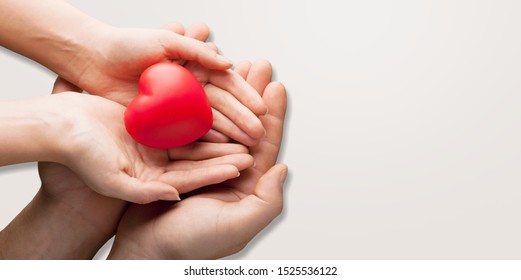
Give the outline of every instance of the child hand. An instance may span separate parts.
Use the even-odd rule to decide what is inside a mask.
[[[64,117],[68,119],[67,130],[58,142],[63,146],[62,155],[58,161],[73,170],[90,188],[103,195],[141,204],[159,200],[179,200],[179,194],[190,191],[205,185],[218,183],[238,176],[237,162],[252,162],[251,156],[243,154],[218,158],[205,165],[193,165],[187,164],[181,165],[177,162],[171,162],[167,151],[148,148],[137,143],[127,134],[123,121],[124,106],[103,98],[69,92],[54,95],[55,100],[64,110]],[[58,80],[55,86],[56,93],[63,84],[64,80]]]
[[[214,142],[227,142],[231,139],[248,146],[255,146],[265,134],[265,130],[257,116],[266,114],[266,107],[260,96],[254,87],[245,81],[245,79],[235,72],[230,70],[212,70],[195,61],[176,60],[175,62],[185,66],[199,81],[203,87],[209,99],[213,113],[213,127],[211,131],[201,139]],[[206,41],[209,35],[209,31],[207,26],[203,24],[195,24],[191,26],[185,31],[182,25],[173,23],[165,26],[164,28],[178,34],[201,41]],[[269,71],[269,75],[271,78],[271,65],[264,61],[265,69]],[[206,43],[210,48],[217,52],[217,47],[212,43]]]
[[[243,64],[235,70],[243,75],[263,94],[263,98],[269,108],[269,114],[260,118],[267,131],[266,137],[258,144],[250,149],[257,165],[244,171],[239,178],[204,188],[192,193],[186,198],[175,204],[159,202],[147,205],[132,205],[125,213],[118,228],[116,239],[109,258],[144,259],[204,259],[224,257],[240,250],[278,215],[282,209],[282,188],[287,171],[287,166],[275,164],[280,147],[286,106],[286,94],[283,86],[277,82],[268,84],[271,79],[271,71],[258,64],[254,64],[250,69],[249,64]]]

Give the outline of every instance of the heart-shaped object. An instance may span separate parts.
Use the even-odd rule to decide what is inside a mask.
[[[211,107],[204,91],[197,79],[185,68],[177,64],[164,62],[152,65],[143,72],[139,80],[138,86],[139,94],[127,107],[124,118],[127,131],[137,142],[149,147],[163,149],[177,147],[191,143],[208,132],[212,126],[213,117]]]

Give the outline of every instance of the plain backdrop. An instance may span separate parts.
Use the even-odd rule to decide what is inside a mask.
[[[289,94],[289,105],[283,150],[279,159],[290,166],[290,179],[286,185],[284,213],[250,244],[247,249],[231,258],[262,259],[519,259],[521,255],[521,24],[521,1],[213,1],[209,0],[85,1],[68,1],[81,10],[114,26],[156,28],[172,20],[184,23],[205,22],[210,26],[213,40],[225,55],[235,61],[266,58],[273,63],[277,79],[285,83]],[[37,65],[5,50],[0,50],[1,100],[49,94],[55,76]],[[40,185],[34,163],[0,169],[0,228],[4,227],[28,203]],[[98,257],[106,255],[106,247]]]

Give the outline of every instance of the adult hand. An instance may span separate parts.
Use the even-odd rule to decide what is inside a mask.
[[[231,70],[222,71],[209,69],[197,61],[175,60],[175,62],[185,66],[199,81],[203,87],[209,99],[212,106],[213,116],[213,127],[211,131],[202,138],[202,140],[213,142],[229,142],[230,138],[248,146],[255,146],[265,134],[265,130],[257,116],[266,114],[266,107],[258,104],[264,104],[260,96],[254,88],[238,73]],[[191,26],[185,31],[182,25],[175,23],[171,23],[164,26],[164,28],[177,34],[192,38],[203,42],[207,40],[209,36],[209,30],[207,26],[203,24],[195,24]],[[207,45],[217,52],[217,47],[212,43],[207,43]]]
[[[68,81],[93,94],[109,98],[123,104],[130,102],[137,93],[137,78],[150,65],[172,59],[195,60],[210,69],[225,70],[232,66],[232,62],[218,55],[217,52],[202,42],[164,30],[150,29],[117,28],[99,21],[74,8],[65,1],[41,1],[37,0],[15,1],[0,1],[0,45],[19,53],[40,63]]]
[[[28,205],[5,229],[0,232],[0,259],[91,259],[103,244],[114,235],[118,222],[128,203],[124,201],[103,196],[93,191],[74,173],[64,165],[48,162],[40,162],[39,167],[39,172],[42,183],[42,188]],[[247,149],[243,146],[235,144],[195,143],[178,149],[172,156],[187,158],[208,158],[208,160],[180,160],[178,165],[193,166],[201,166],[205,164],[211,164],[211,158],[215,159],[226,154],[241,153],[246,153]],[[240,169],[250,166],[251,162],[236,163]]]
[[[48,1],[28,0],[24,1],[0,1],[0,45],[35,60],[69,81],[92,94],[105,97],[124,105],[128,104],[137,94],[137,84],[140,73],[153,64],[169,60],[198,62],[202,70],[216,70],[212,83],[228,91],[232,95],[219,95],[219,99],[209,98],[215,110],[227,116],[250,137],[236,140],[251,145],[263,136],[264,130],[255,115],[263,115],[266,111],[266,106],[252,88],[225,69],[232,67],[232,62],[218,55],[216,49],[200,41],[163,29],[148,29],[116,28],[101,22],[79,11],[64,1]],[[228,104],[225,112],[222,106],[223,102]]]
[[[286,94],[283,85],[276,82],[268,84],[271,79],[271,68],[269,64],[261,62],[251,66],[246,63],[238,65],[236,71],[247,77],[247,81],[263,94],[263,99],[269,109],[269,113],[260,118],[267,132],[266,136],[255,146],[249,149],[257,165],[244,171],[239,178],[198,190],[179,202],[175,203],[160,202],[147,205],[131,205],[122,218],[116,236],[116,241],[108,258],[165,259],[203,259],[223,257],[241,250],[252,238],[272,221],[282,211],[282,187],[288,170],[285,165],[274,165],[280,148],[286,105]]]
[[[65,147],[63,158],[57,161],[71,168],[87,185],[100,194],[137,203],[147,203],[159,200],[179,200],[178,194],[187,192],[208,184],[215,184],[231,178],[236,178],[241,167],[253,163],[251,156],[244,154],[234,154],[222,156],[195,164],[178,161],[172,162],[173,156],[172,152],[145,147],[135,142],[126,132],[123,121],[124,106],[100,97],[68,92],[55,95],[62,108],[74,108],[69,111],[65,110],[63,118],[69,120],[67,132],[58,143]],[[59,88],[65,81],[58,79],[55,87]]]
[[[123,213],[128,205],[126,201],[106,197],[95,192],[86,185],[77,175],[64,165],[50,162],[39,162],[38,167],[42,185],[38,194],[22,212],[0,235],[0,248],[0,258],[13,259],[91,259],[105,242],[113,236]],[[194,143],[187,146],[178,148],[171,153],[171,157],[177,160],[178,167],[182,165],[196,167],[201,167],[228,155],[239,154],[245,154],[249,151],[244,146],[236,144]],[[249,161],[235,161],[228,156],[229,163],[233,163],[241,170],[252,165]],[[43,235],[48,243],[40,242]]]
[[[64,165],[52,162],[38,162],[38,169],[42,185],[38,193],[16,218],[0,233],[0,258],[5,259],[91,259],[99,249],[109,238],[113,236],[127,203],[120,200],[103,196],[90,189],[77,175]],[[53,93],[65,91],[79,91],[81,90],[59,79],[55,84]],[[51,140],[60,144],[60,138]]]
[[[0,233],[0,259],[91,259],[103,244],[114,235],[119,221],[128,203],[122,200],[106,197],[95,192],[90,188],[70,169],[62,164],[51,162],[40,162],[38,165],[42,186],[39,192],[26,208]],[[179,170],[199,169],[222,164],[234,165],[238,170],[242,170],[252,165],[252,160],[247,148],[239,144],[201,143],[198,142],[169,151],[168,157],[174,161],[171,165],[174,169]],[[55,84],[54,93],[65,91],[82,91],[60,79]],[[179,177],[179,182],[187,182],[188,178]],[[40,241],[45,236],[45,242]],[[180,172],[179,176],[186,175]]]

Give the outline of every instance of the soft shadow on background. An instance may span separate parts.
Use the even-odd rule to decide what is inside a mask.
[[[0,175],[13,173],[27,171],[31,171],[35,169],[35,167],[36,163],[21,163],[23,164],[19,164],[13,165],[0,167]]]

